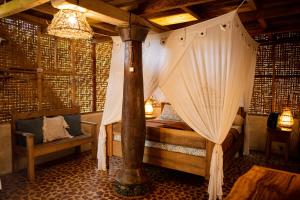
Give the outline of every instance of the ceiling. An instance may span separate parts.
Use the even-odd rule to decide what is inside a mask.
[[[154,31],[161,32],[180,28],[207,20],[234,10],[241,4],[242,0],[102,0],[81,0],[77,2],[76,0],[64,0],[73,3],[79,3],[80,6],[96,11],[88,16],[88,21],[97,35],[102,36],[111,36],[118,35],[116,28],[120,22],[127,21],[130,12],[135,17],[136,22],[148,26]],[[245,27],[251,35],[257,35],[263,33],[288,32],[300,31],[300,0],[247,0],[238,10],[239,15]],[[40,0],[35,2],[31,0],[33,3],[25,9],[20,9],[12,13],[17,17],[37,23],[42,24],[46,26],[50,21],[58,9],[54,8],[49,0]],[[149,19],[158,17],[172,15],[181,13],[189,13],[197,19],[196,21],[165,26],[161,26],[149,21]],[[1,16],[1,6],[4,5],[2,0],[0,0],[0,18]],[[120,21],[113,21],[112,18],[116,18]],[[63,0],[53,0],[56,1],[65,1]],[[106,17],[102,18],[103,13]],[[95,15],[95,12],[99,14],[101,15]],[[11,2],[8,0],[5,2]]]

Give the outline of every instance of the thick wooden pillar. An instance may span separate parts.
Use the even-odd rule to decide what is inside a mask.
[[[122,144],[123,167],[119,172],[114,183],[115,192],[125,196],[139,196],[145,194],[148,190],[145,175],[142,168],[146,130],[145,125],[144,97],[143,84],[142,55],[142,43],[145,39],[148,32],[148,29],[144,27],[135,25],[132,25],[128,27],[124,27],[119,29],[122,40],[125,44],[124,78],[123,97],[121,137]]]

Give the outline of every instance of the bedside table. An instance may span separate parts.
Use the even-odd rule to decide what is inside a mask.
[[[266,158],[269,159],[272,149],[272,142],[278,142],[283,143],[285,144],[284,151],[284,156],[286,163],[288,160],[288,155],[290,143],[291,134],[292,130],[282,130],[278,128],[275,129],[267,128],[267,132],[266,149]]]

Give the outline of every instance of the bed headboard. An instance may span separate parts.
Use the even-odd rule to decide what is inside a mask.
[[[246,116],[246,113],[244,109],[244,107],[239,107],[237,115],[238,114],[240,114],[245,120]]]
[[[239,107],[237,114],[240,114],[245,120],[246,116],[246,113],[244,109],[244,107]],[[161,114],[163,110],[163,109],[165,105],[172,105],[168,102],[161,102]]]

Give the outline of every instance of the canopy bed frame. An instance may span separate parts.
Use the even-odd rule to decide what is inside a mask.
[[[145,146],[143,162],[180,171],[202,176],[208,179],[209,177],[210,164],[214,143],[204,138],[194,131],[188,130],[180,130],[171,128],[159,127],[151,127],[149,121],[146,122],[147,130],[146,140],[155,141],[165,144],[179,145],[191,148],[199,148],[206,151],[204,156],[198,156],[177,152],[171,151],[164,149]],[[237,152],[241,156],[243,152],[244,136],[244,125],[242,125],[240,133],[235,137],[231,137],[228,135],[222,145],[224,152],[224,171],[231,165],[234,158]],[[106,126],[107,136],[107,152],[108,158],[113,156],[122,157],[122,151],[121,142],[113,138],[120,137],[120,133],[118,129],[121,123],[114,123]],[[243,108],[240,108],[238,113],[244,118],[246,114]]]

